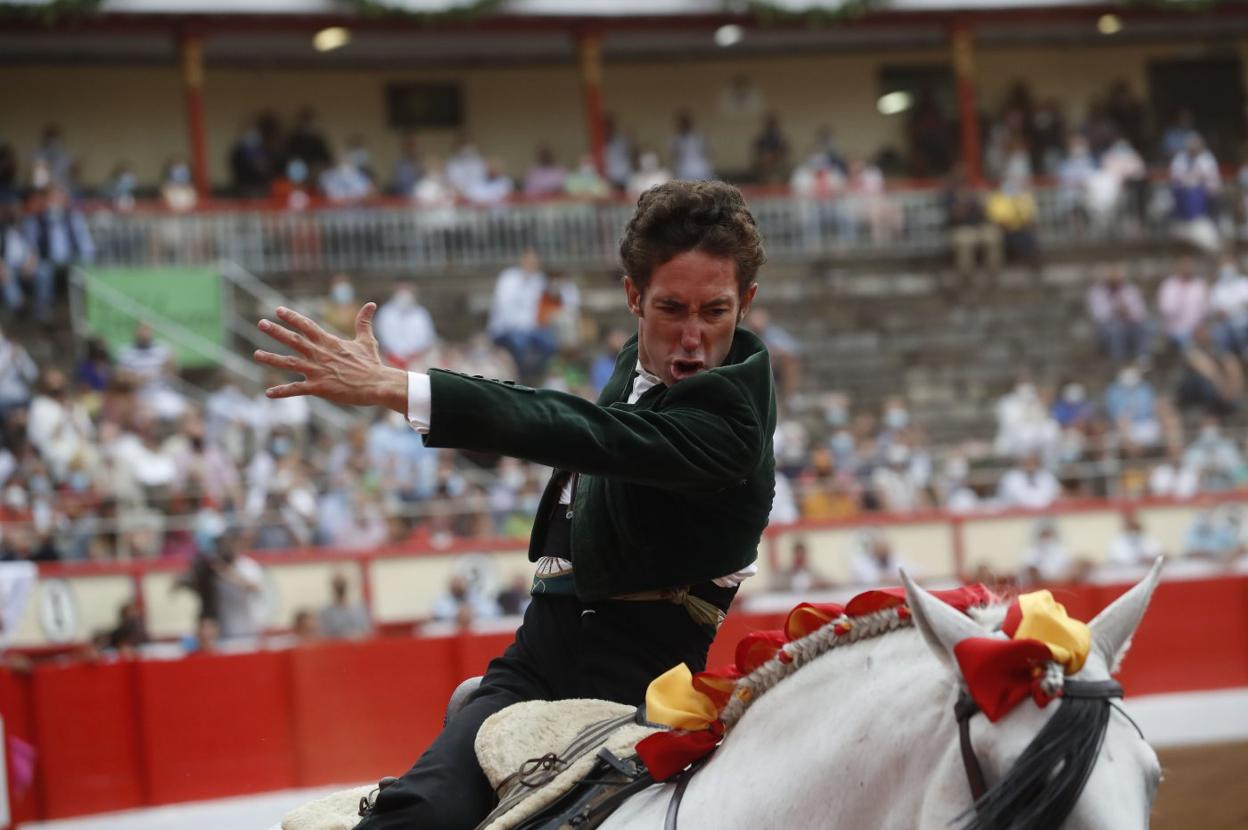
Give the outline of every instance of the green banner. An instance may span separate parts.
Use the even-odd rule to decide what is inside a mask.
[[[146,321],[163,323],[186,335],[175,338],[167,335],[154,325],[154,340],[168,344],[173,349],[179,368],[213,367],[218,363],[212,356],[197,348],[206,342],[218,347],[224,346],[224,315],[222,305],[221,277],[214,269],[177,267],[139,268],[92,268],[87,270],[85,306],[87,323],[91,332],[104,338],[114,355],[132,339],[138,316]]]

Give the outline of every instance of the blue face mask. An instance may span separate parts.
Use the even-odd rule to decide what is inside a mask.
[[[336,303],[345,304],[352,302],[354,299],[354,294],[353,287],[348,283],[340,283],[333,286],[331,290],[331,297]]]
[[[288,179],[292,182],[298,184],[306,180],[308,173],[307,164],[300,159],[293,159],[288,163],[286,173]]]
[[[185,165],[176,165],[169,171],[169,180],[176,184],[186,184],[190,182],[191,176],[189,168]]]

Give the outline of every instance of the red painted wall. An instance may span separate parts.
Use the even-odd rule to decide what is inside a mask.
[[[0,672],[0,704],[9,732],[34,742],[39,753],[35,791],[11,795],[18,820],[59,817],[292,787],[365,781],[403,772],[438,732],[448,695],[461,678],[480,673],[511,639],[503,635],[462,635],[427,639],[397,638],[355,643],[328,643],[283,651],[192,657],[181,660],[39,666],[28,676]],[[1248,686],[1248,577],[1162,583],[1124,665],[1122,676],[1128,695]],[[735,643],[750,629],[779,627],[783,614],[745,616],[731,613],[711,653],[711,666],[730,662]],[[1126,586],[1074,586],[1054,590],[1073,616],[1088,620]]]

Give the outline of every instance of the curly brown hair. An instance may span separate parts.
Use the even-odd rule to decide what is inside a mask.
[[[734,260],[739,293],[743,297],[766,259],[760,233],[740,191],[732,185],[719,181],[687,181],[675,180],[650,188],[639,197],[636,211],[627,226],[620,244],[620,257],[625,272],[643,294],[655,269],[681,253],[697,251]]]

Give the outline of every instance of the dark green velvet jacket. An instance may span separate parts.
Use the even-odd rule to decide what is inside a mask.
[[[738,328],[725,364],[668,387],[657,384],[632,405],[626,404],[637,360],[636,336],[621,350],[613,373],[596,404],[568,394],[438,370],[430,371],[432,403],[428,446],[465,449],[512,456],[580,474],[576,488],[572,532],[572,555],[577,595],[587,602],[621,594],[686,586],[732,573],[752,563],[770,512],[774,491],[773,435],[777,418],[772,372],[766,347],[754,333]],[[536,561],[543,551],[548,518],[558,498],[557,475],[543,494],[530,543],[530,559]]]

